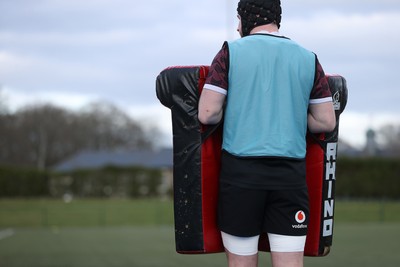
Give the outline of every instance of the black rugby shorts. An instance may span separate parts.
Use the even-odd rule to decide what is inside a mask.
[[[307,234],[308,220],[309,216],[308,193],[307,187],[294,190],[263,190],[243,188],[223,182],[221,182],[219,191],[218,212],[218,225],[220,230],[231,235],[243,237],[249,237],[258,235],[262,233],[268,233],[292,236],[303,236]]]

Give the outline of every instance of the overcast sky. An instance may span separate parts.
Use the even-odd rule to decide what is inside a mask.
[[[160,104],[155,94],[155,80],[160,71],[169,66],[180,65],[209,65],[224,41],[237,39],[236,0],[203,0],[199,1],[177,0],[148,0],[144,1],[128,0],[0,0],[0,73],[1,97],[5,99],[8,106],[14,109],[32,102],[48,102],[76,110],[90,102],[101,100],[110,101],[144,122],[159,126],[166,134],[165,144],[171,144],[171,130],[170,111]],[[296,41],[317,54],[326,72],[339,74],[345,77],[348,83],[349,97],[347,109],[341,117],[340,136],[356,146],[362,146],[365,139],[365,130],[369,127],[376,129],[387,123],[400,123],[400,95],[398,79],[400,67],[400,0],[302,0],[282,0],[283,16],[280,30],[282,34]]]

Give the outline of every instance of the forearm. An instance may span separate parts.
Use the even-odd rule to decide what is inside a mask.
[[[209,90],[203,90],[203,91],[200,97],[198,111],[198,118],[202,124],[216,124],[222,119],[223,113],[223,106],[225,98],[225,95]]]
[[[328,102],[330,103],[326,103],[317,105],[311,105],[310,107],[310,111],[308,114],[308,128],[310,131],[314,133],[329,132],[333,131],[336,125],[336,119],[335,114],[332,103]]]
[[[308,130],[309,128],[310,132],[315,133],[327,132],[332,131],[331,127],[327,127],[327,124],[323,122],[316,120],[313,115],[309,113],[308,116]]]
[[[213,112],[210,110],[202,110],[204,111],[199,111],[198,117],[200,122],[203,124],[217,124],[222,118],[223,113],[221,109],[219,112]]]

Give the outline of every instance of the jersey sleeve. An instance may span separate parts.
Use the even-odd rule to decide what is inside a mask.
[[[229,55],[228,46],[226,41],[223,46],[214,59],[210,67],[208,75],[206,79],[205,84],[203,88],[217,92],[223,94],[227,95],[228,85],[228,77]]]
[[[326,77],[323,69],[320,63],[319,62],[317,56],[316,59],[316,69],[314,85],[310,95],[310,104],[318,104],[328,102],[332,102],[332,95],[330,90],[329,87],[328,81]]]

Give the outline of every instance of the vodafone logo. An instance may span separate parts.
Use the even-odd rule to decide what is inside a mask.
[[[306,220],[306,216],[304,212],[301,210],[297,212],[295,216],[295,218],[296,222],[300,224],[304,222]]]

